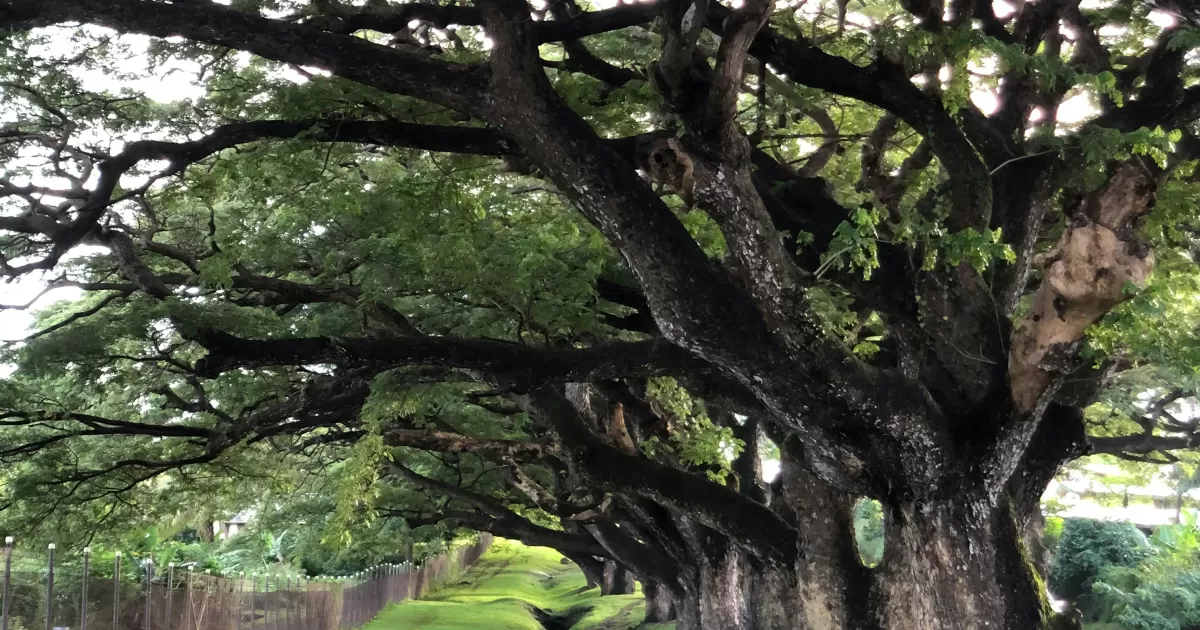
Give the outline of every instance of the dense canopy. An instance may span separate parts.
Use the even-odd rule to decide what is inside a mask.
[[[8,309],[36,311],[36,327],[2,350],[11,373],[0,386],[0,517],[6,524],[76,533],[180,510],[229,510],[268,493],[303,501],[332,544],[380,517],[412,529],[470,527],[559,549],[593,575],[627,569],[646,585],[654,618],[678,617],[680,630],[1043,628],[1062,622],[1045,603],[1031,540],[1044,487],[1064,463],[1092,452],[1163,464],[1195,457],[1200,276],[1192,260],[1200,249],[1200,33],[1186,2],[921,0],[672,0],[596,5],[575,0],[408,2],[389,0],[0,0],[0,274],[13,283]],[[884,551],[878,566],[864,567],[854,544],[853,510],[865,496],[882,504]],[[762,456],[780,463],[779,477],[763,478]]]

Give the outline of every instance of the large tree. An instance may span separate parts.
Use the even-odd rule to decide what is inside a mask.
[[[3,386],[4,506],[44,512],[74,503],[103,504],[105,516],[134,509],[128,494],[251,471],[267,452],[336,470],[347,488],[335,511],[351,521],[367,508],[421,525],[445,520],[556,547],[595,573],[601,560],[638,575],[683,630],[1041,628],[1055,624],[1023,540],[1045,485],[1064,462],[1093,451],[1163,462],[1200,443],[1196,424],[1172,405],[1194,393],[1196,276],[1190,257],[1197,233],[1197,37],[1184,2],[1084,4],[1077,0],[804,2],[672,0],[592,8],[572,1],[479,0],[474,4],[321,0],[3,0],[0,273],[83,294],[42,314],[38,331],[8,352],[18,371]],[[883,504],[885,553],[877,567],[864,567],[854,546],[852,512],[863,496]],[[189,72],[199,94],[154,100],[147,85]],[[1152,390],[1165,401],[1151,405],[1107,404],[1103,419],[1083,413],[1095,400]],[[777,446],[782,474],[763,484],[757,456]]]

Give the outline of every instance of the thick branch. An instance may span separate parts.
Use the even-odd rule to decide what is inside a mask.
[[[796,533],[766,507],[731,490],[677,469],[654,462],[641,456],[627,455],[606,443],[589,430],[571,403],[562,394],[543,386],[518,401],[551,423],[580,469],[576,473],[585,475],[595,484],[612,491],[642,496],[695,517],[761,557],[789,566],[795,561],[796,548],[782,541],[794,540]]]
[[[898,66],[881,59],[865,67],[857,66],[844,58],[826,53],[806,42],[790,40],[768,27],[761,30],[750,48],[750,53],[802,84],[859,100],[894,113],[925,137],[934,153],[950,174],[955,213],[951,218],[952,227],[982,229],[988,225],[991,213],[991,175],[980,152],[985,152],[986,159],[998,163],[1010,156],[994,145],[1004,146],[1003,140],[997,140],[985,123],[972,117],[963,117],[968,133],[963,130],[938,99],[922,92]],[[729,10],[715,4],[709,12],[709,26],[715,30],[729,15]]]
[[[394,429],[387,431],[384,437],[387,445],[413,448],[446,453],[471,453],[488,456],[501,457],[540,457],[547,448],[541,443],[498,439],[482,439],[448,432]]]
[[[390,473],[414,484],[468,504],[481,511],[491,521],[486,523],[475,518],[475,524],[495,533],[524,539],[557,549],[599,556],[608,556],[607,552],[591,538],[549,529],[533,523],[509,509],[499,500],[450,484],[421,475],[402,465],[394,464],[389,469]]]
[[[1200,448],[1200,431],[1188,434],[1180,435],[1148,435],[1143,433],[1121,436],[1106,437],[1092,436],[1088,438],[1091,453],[1120,455],[1124,453],[1143,454]]]
[[[369,42],[361,38],[324,32],[307,26],[259,17],[217,4],[169,4],[144,0],[107,0],[103,3],[84,0],[11,0],[0,8],[0,23],[15,28],[29,28],[67,22],[79,22],[108,27],[121,32],[140,33],[156,37],[182,36],[195,41],[242,50],[279,62],[324,68],[337,75],[398,94],[416,97],[466,112],[478,112],[486,102],[483,91],[486,73],[482,68],[440,62],[416,53],[402,51]]]
[[[233,369],[280,365],[333,364],[368,365],[387,367],[406,365],[423,365],[467,369],[493,374],[525,384],[534,384],[709,370],[710,366],[675,346],[659,341],[617,343],[581,349],[537,348],[509,342],[447,337],[410,337],[341,339],[321,337],[257,340],[240,338],[218,331],[206,331],[195,340],[210,352],[196,364],[196,373],[211,376]]]
[[[341,34],[350,34],[363,29],[391,33],[403,30],[414,20],[428,22],[439,29],[455,25],[482,25],[482,16],[479,10],[471,6],[441,5],[412,2],[396,5],[355,7],[343,6],[333,13],[314,18],[306,22],[311,26]],[[538,43],[577,39],[651,22],[659,9],[655,3],[635,3],[598,11],[583,12],[576,16],[536,23],[532,26],[535,38]]]

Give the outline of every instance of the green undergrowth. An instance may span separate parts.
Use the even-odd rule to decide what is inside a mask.
[[[509,630],[672,630],[674,625],[643,625],[644,603],[640,594],[600,597],[598,589],[583,590],[587,582],[575,564],[562,564],[563,557],[551,549],[526,546],[516,542],[498,539],[479,562],[462,577],[428,594],[425,599],[389,606],[364,630],[465,630],[486,629]]]

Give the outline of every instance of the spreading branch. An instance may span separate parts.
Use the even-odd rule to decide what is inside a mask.
[[[406,365],[423,365],[464,369],[505,376],[525,385],[545,383],[707,370],[709,366],[676,346],[659,341],[616,343],[578,349],[537,348],[510,342],[444,337],[405,337],[345,339],[321,337],[258,340],[241,338],[218,331],[207,331],[197,336],[196,341],[210,352],[196,366],[197,373],[210,376],[234,369],[286,365],[336,364],[347,365],[368,365],[381,369]]]

